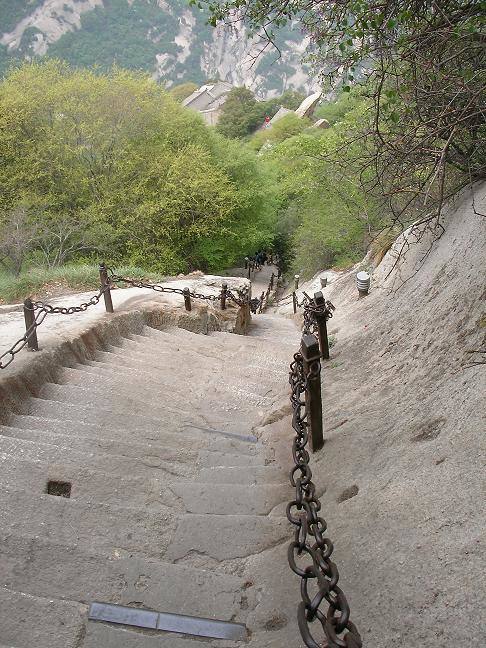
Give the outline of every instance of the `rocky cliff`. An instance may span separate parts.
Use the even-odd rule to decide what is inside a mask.
[[[297,28],[286,29],[280,36],[283,54],[279,57],[276,51],[268,51],[256,57],[261,47],[256,39],[248,39],[244,26],[237,24],[231,28],[221,27],[214,29],[207,25],[207,15],[204,10],[191,7],[183,0],[0,0],[0,73],[11,60],[40,58],[48,55],[65,59],[75,65],[109,67],[115,63],[130,69],[145,69],[169,86],[188,81],[200,83],[208,79],[218,78],[236,85],[245,85],[261,96],[276,95],[289,88],[310,91],[316,86],[301,61],[308,43]]]

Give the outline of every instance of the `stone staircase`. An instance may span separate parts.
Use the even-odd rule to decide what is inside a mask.
[[[293,495],[288,480],[291,457],[289,437],[285,438],[287,462],[276,459],[286,453],[255,432],[265,415],[280,405],[287,392],[288,365],[300,337],[293,322],[268,313],[255,317],[249,337],[216,332],[205,336],[174,328],[159,330],[146,327],[142,334],[123,338],[118,345],[97,353],[96,359],[65,368],[58,383],[45,383],[38,397],[25,402],[24,410],[0,427],[1,488],[0,563],[0,648],[195,648],[202,646],[267,648],[302,645],[295,618],[300,584],[287,565],[286,553],[292,530],[285,517],[285,505]],[[88,607],[94,601],[244,624],[249,632],[247,642],[210,639],[87,621]],[[48,481],[69,485],[70,497],[56,496],[47,492]]]

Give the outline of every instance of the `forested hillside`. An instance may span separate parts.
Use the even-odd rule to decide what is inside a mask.
[[[205,125],[199,115],[180,106],[166,90],[146,75],[120,70],[105,73],[74,69],[64,62],[29,63],[10,73],[0,85],[0,148],[3,157],[0,172],[0,291],[5,299],[15,299],[40,267],[45,276],[75,279],[74,285],[86,285],[85,263],[93,268],[102,257],[111,263],[135,266],[140,272],[167,275],[198,269],[219,273],[262,247],[278,251],[287,268],[309,274],[322,265],[345,265],[359,259],[380,221],[374,204],[360,189],[357,176],[343,181],[335,164],[346,133],[357,128],[365,105],[360,97],[343,99],[331,110],[341,115],[335,126],[323,131],[290,114],[271,129],[240,137],[234,121],[240,125],[239,100],[252,125],[259,110],[276,111],[280,102],[295,107],[302,98],[292,93],[260,105],[248,92],[235,91],[218,133]],[[324,149],[332,158],[319,159]]]
[[[63,59],[76,66],[97,66],[106,71],[114,64],[126,69],[146,71],[167,85],[174,85],[187,81],[201,83],[210,78],[220,78],[236,85],[246,85],[262,95],[280,93],[288,88],[307,89],[312,85],[301,59],[306,43],[299,29],[290,27],[278,37],[286,54],[279,59],[274,51],[263,55],[254,65],[251,54],[258,48],[256,41],[247,41],[245,29],[241,24],[231,29],[213,29],[207,22],[210,14],[204,9],[192,6],[185,0],[169,0],[165,3],[154,0],[15,0],[0,0],[0,73],[6,69],[10,62],[20,59],[49,56]]]
[[[196,268],[221,270],[254,247],[269,244],[273,236],[275,211],[274,194],[269,179],[259,167],[254,154],[208,129],[197,114],[182,108],[158,85],[148,78],[124,71],[103,75],[85,71],[72,71],[62,63],[29,64],[11,74],[0,86],[0,148],[2,152],[0,208],[0,250],[4,266],[16,274],[28,264],[53,266],[103,255],[115,262],[127,262],[169,274]]]

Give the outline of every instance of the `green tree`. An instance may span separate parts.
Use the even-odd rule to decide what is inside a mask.
[[[263,149],[260,158],[273,167],[278,188],[277,203],[278,207],[277,240],[280,250],[289,268],[308,277],[319,270],[336,265],[343,266],[356,261],[362,257],[372,236],[382,226],[382,214],[377,203],[361,187],[359,174],[350,170],[344,172],[338,163],[342,155],[343,147],[348,147],[347,138],[352,134],[358,134],[363,117],[368,107],[362,99],[351,113],[334,127],[326,130],[310,129],[292,134],[268,148]],[[356,137],[350,149],[346,148],[350,156],[357,156],[361,154],[362,141]],[[293,114],[280,120],[295,119]],[[282,135],[287,130],[282,127]]]
[[[242,87],[232,89],[229,93],[221,111],[217,126],[217,131],[226,137],[237,138],[241,138],[245,137],[254,131],[260,119],[260,114],[256,112],[257,102],[253,94],[249,89]]]
[[[22,256],[12,252],[10,266],[18,271],[28,255],[54,265],[103,251],[105,257],[115,262],[132,261],[146,268],[171,273],[196,268],[220,270],[236,257],[229,246],[219,250],[222,238],[238,242],[240,250],[255,243],[255,231],[261,224],[262,196],[268,195],[266,175],[256,171],[256,157],[246,149],[230,143],[205,125],[199,115],[183,108],[159,85],[147,76],[118,69],[106,74],[71,69],[65,62],[49,62],[26,64],[10,73],[0,86],[0,249],[4,253],[24,241]],[[14,214],[21,215],[20,228],[25,234],[13,247],[6,244],[13,239],[8,224]],[[35,228],[35,237],[28,235],[31,227]]]
[[[180,103],[185,99],[191,95],[199,86],[195,83],[191,82],[187,82],[182,84],[171,87],[169,91],[173,98]]]
[[[386,202],[395,223],[405,228],[412,221],[417,235],[427,227],[440,235],[442,231],[442,211],[445,200],[467,184],[486,177],[486,146],[485,105],[486,87],[484,35],[485,0],[393,0],[384,3],[380,0],[307,1],[301,0],[283,4],[275,0],[226,0],[209,4],[214,26],[219,20],[229,19],[243,7],[245,20],[253,31],[274,42],[278,32],[298,21],[313,42],[312,60],[323,78],[329,77],[347,93],[353,85],[362,81],[372,102],[372,109],[363,122],[360,136],[368,141],[359,158],[351,160],[343,155],[339,165],[351,164],[363,171],[374,167],[375,172],[365,189]]]
[[[289,113],[278,120],[268,128],[261,130],[254,134],[249,143],[254,150],[260,150],[265,144],[274,145],[302,132],[311,126],[311,120],[304,118],[300,118],[294,113]]]

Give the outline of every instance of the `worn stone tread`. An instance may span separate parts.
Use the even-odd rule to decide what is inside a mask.
[[[197,461],[201,456],[208,457],[206,464],[212,466],[217,459],[211,460],[211,451],[204,449],[204,456],[196,449],[187,448],[182,450],[177,443],[172,444],[162,443],[128,441],[102,436],[98,433],[82,435],[65,433],[57,427],[54,431],[49,429],[39,430],[29,427],[0,426],[0,435],[37,442],[46,443],[63,447],[68,446],[73,450],[83,452],[99,452],[137,459],[148,456],[156,456],[166,461]],[[219,452],[215,452],[216,455],[223,454]]]
[[[288,540],[291,531],[290,524],[286,518],[271,518],[263,516],[225,515],[218,516],[202,515],[186,515],[181,518],[173,540],[166,554],[166,558],[175,561],[180,561],[187,558],[194,552],[199,556],[203,555],[218,561],[229,560],[237,558],[245,558],[263,551]],[[219,542],[220,538],[231,538],[231,541]]]
[[[199,482],[234,484],[232,483],[247,484],[288,484],[289,481],[288,472],[279,466],[273,465],[267,466],[258,466],[246,467],[242,466],[228,467],[217,466],[213,467],[203,468],[198,477]]]
[[[224,438],[246,442],[251,442],[251,425],[244,426],[244,416],[237,422],[227,422],[219,421],[220,428],[216,428],[214,423],[208,422],[202,417],[197,418],[194,413],[184,416],[180,413],[174,412],[169,412],[161,419],[144,415],[125,412],[119,412],[111,408],[109,402],[105,400],[104,407],[95,406],[92,402],[73,404],[65,400],[56,401],[39,398],[31,398],[25,405],[25,414],[82,424],[95,424],[103,429],[129,429],[134,438],[161,439],[168,433],[179,435],[182,444],[184,437],[189,441],[196,437],[204,438],[212,435],[205,431],[213,429],[218,431],[213,434],[220,439]],[[153,437],[154,431],[159,436]]]
[[[0,587],[0,612],[2,623],[0,630],[0,640],[16,648],[78,648],[83,634],[87,615],[87,607],[79,603],[42,598]]]
[[[184,637],[179,634],[144,631],[102,623],[89,621],[86,635],[80,648],[203,648],[210,645],[207,640],[203,642],[196,638]]]
[[[8,529],[22,534],[37,535],[45,539],[54,538],[61,543],[72,544],[77,543],[88,550],[110,552],[117,549],[140,553],[149,556],[162,556],[169,545],[179,521],[178,515],[169,509],[154,512],[120,505],[89,502],[44,494],[33,494],[25,491],[5,488],[0,492],[1,528]]]
[[[68,446],[72,450],[83,452],[99,452],[104,455],[113,455],[138,459],[149,457],[163,461],[187,463],[191,462],[200,466],[212,467],[217,466],[233,466],[266,465],[271,464],[274,460],[272,453],[261,446],[259,454],[250,454],[241,452],[241,447],[237,453],[235,447],[231,453],[215,449],[181,448],[178,443],[168,444],[165,438],[164,442],[154,443],[148,442],[142,443],[122,441],[118,439],[102,437],[98,434],[80,436],[47,429],[41,430],[0,425],[0,435],[3,436],[64,447]]]
[[[76,500],[121,506],[157,512],[171,509],[184,513],[183,503],[173,496],[164,479],[145,479],[128,475],[121,476],[93,470],[67,463],[55,464],[4,454],[0,454],[0,485],[5,489],[12,491],[21,486],[23,490],[34,495],[45,494],[48,480],[66,481],[72,484],[71,499]]]
[[[211,387],[213,381],[208,379],[205,386],[194,390],[184,399],[171,398],[170,391],[165,399],[171,406],[165,406],[159,392],[153,395],[150,390],[139,390],[128,387],[120,387],[107,381],[103,386],[97,381],[90,382],[85,376],[84,384],[66,384],[48,383],[43,386],[39,394],[40,398],[82,405],[86,401],[92,405],[105,407],[107,403],[107,395],[109,395],[109,402],[116,411],[153,417],[167,417],[180,407],[181,415],[197,419],[199,409],[205,414],[205,418],[213,420],[216,426],[224,419],[223,412],[232,407],[238,407],[240,412],[247,411],[248,418],[259,420],[254,407],[270,407],[277,396],[262,395],[245,386],[232,383],[227,387],[215,386]],[[267,386],[266,393],[271,391]],[[263,391],[261,385],[258,391]]]
[[[274,508],[291,499],[292,493],[290,485],[270,484],[261,485],[219,484],[207,484],[188,482],[173,483],[170,488],[182,501],[185,510],[192,513],[208,513],[218,515],[236,513],[244,515],[269,515]]]
[[[170,394],[170,403],[172,407],[176,404],[185,410],[190,402],[194,408],[202,397],[208,402],[215,401],[214,393],[228,392],[228,398],[233,392],[233,385],[241,382],[246,391],[258,396],[275,395],[280,392],[285,379],[285,373],[280,370],[276,372],[274,379],[267,375],[265,382],[261,380],[262,367],[253,367],[242,374],[241,363],[235,366],[233,371],[228,370],[227,364],[220,371],[216,372],[206,366],[196,367],[192,365],[188,371],[188,376],[194,384],[196,376],[203,379],[199,388],[194,387],[189,393],[179,394],[173,390],[173,383],[167,369],[158,367],[152,354],[137,367],[132,361],[122,364],[114,360],[102,362],[94,361],[63,370],[62,384],[77,385],[106,394],[108,390],[133,396],[135,390],[133,382],[134,374],[143,382],[143,395],[157,402],[161,400],[163,394]],[[224,371],[225,381],[221,382],[221,372]],[[132,378],[127,382],[127,376]]]
[[[53,445],[46,441],[38,441],[14,438],[0,434],[0,452],[24,458],[60,465],[82,467],[104,472],[143,478],[158,477],[169,479],[173,477],[186,477],[198,472],[196,463],[197,457],[197,452],[190,463],[191,457],[186,462],[177,461],[177,457],[169,454],[168,458],[154,453],[148,448],[144,456],[137,458],[113,454],[107,454],[88,447],[83,450],[77,450],[70,446]]]
[[[235,513],[261,515],[267,515],[290,495],[287,484],[274,484],[254,485],[231,483],[204,483],[187,479],[167,479],[161,476],[136,477],[125,473],[120,475],[92,469],[81,464],[75,464],[71,460],[55,463],[39,459],[28,459],[24,453],[21,457],[3,452],[0,456],[0,486],[14,491],[20,483],[23,490],[35,495],[45,493],[48,479],[67,481],[72,484],[71,499],[87,502],[96,502],[153,511],[155,515],[159,511],[165,512],[170,509],[178,513],[205,513],[218,515]],[[218,479],[217,470],[212,478]]]
[[[147,337],[158,340],[161,344],[168,343],[173,346],[174,342],[179,344],[183,347],[197,352],[203,349],[209,350],[220,349],[227,355],[231,357],[232,354],[249,353],[267,348],[272,346],[279,355],[279,350],[275,343],[275,338],[271,339],[271,346],[267,341],[261,339],[250,334],[250,336],[240,336],[221,331],[213,331],[206,335],[201,335],[184,329],[173,327],[167,327],[161,330],[149,327],[147,327],[142,331],[142,335],[134,335],[130,338],[135,341],[140,341]],[[290,331],[296,330],[295,338],[298,345],[299,334],[297,329],[292,329],[293,324],[290,321]],[[263,320],[260,320],[257,325],[260,326]],[[287,326],[283,330],[288,331]]]
[[[181,558],[192,550],[205,554],[217,560],[233,559],[247,556],[273,545],[283,537],[287,537],[289,530],[287,519],[253,515],[202,515],[184,514],[180,515],[170,509],[155,512],[97,502],[87,502],[44,494],[33,495],[23,491],[9,491],[5,489],[0,495],[1,517],[3,528],[11,529],[24,535],[38,535],[44,538],[55,538],[59,542],[70,544],[77,543],[88,551],[104,551],[108,553],[118,549],[162,559],[167,562],[172,562]],[[231,543],[214,542],[229,535],[233,538]]]
[[[49,416],[27,415],[16,415],[11,417],[9,426],[27,430],[50,431],[77,437],[97,439],[104,439],[106,435],[111,439],[129,442],[134,440],[139,443],[155,441],[171,448],[177,448],[183,451],[194,449],[204,449],[208,451],[222,452],[226,450],[240,454],[254,455],[256,451],[256,444],[247,437],[223,436],[219,434],[199,433],[193,424],[178,424],[174,421],[164,421],[163,426],[142,427],[140,420],[136,419],[137,424],[130,427],[123,425],[103,425],[94,416],[94,422],[88,422],[82,419],[85,410],[74,407],[64,409],[65,413],[71,414],[72,418],[58,418],[59,408],[54,407],[49,402],[41,400],[40,405],[42,409],[47,410]],[[171,424],[174,431],[166,430]]]
[[[233,617],[240,622],[245,622],[248,611],[255,606],[253,588],[248,586],[243,578],[229,574],[217,573],[212,569],[200,569],[191,565],[164,563],[160,561],[117,549],[108,554],[86,551],[76,544],[59,543],[57,538],[48,539],[32,536],[9,533],[0,535],[1,554],[0,569],[1,582],[8,588],[21,590],[37,596],[58,597],[89,603],[95,601],[128,605],[138,605],[155,610],[229,620]]]

